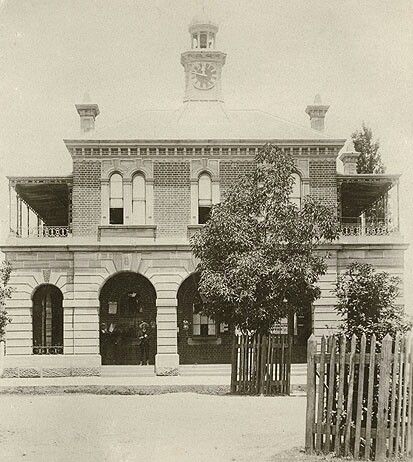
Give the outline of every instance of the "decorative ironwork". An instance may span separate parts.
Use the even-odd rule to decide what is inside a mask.
[[[33,354],[40,355],[50,355],[63,354],[63,345],[51,346],[35,345],[37,346],[33,346]]]
[[[67,226],[51,226],[44,225],[40,226],[36,226],[29,229],[29,237],[51,238],[68,237],[71,235],[70,228]]]
[[[345,222],[341,224],[341,235],[346,236],[383,236],[392,234],[398,231],[397,227],[389,221],[378,221],[374,223],[361,224],[360,222]]]

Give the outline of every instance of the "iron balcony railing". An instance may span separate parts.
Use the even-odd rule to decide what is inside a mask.
[[[42,225],[29,228],[27,232],[17,233],[17,237],[42,238],[65,238],[71,236],[71,230],[69,226],[53,226]]]
[[[398,226],[393,223],[390,219],[386,220],[377,220],[366,222],[362,221],[359,217],[341,217],[341,236],[384,236],[388,235],[393,234],[399,231]]]
[[[33,346],[33,354],[40,355],[50,355],[63,354],[63,346],[61,345],[49,346],[39,345],[35,345],[37,346]]]

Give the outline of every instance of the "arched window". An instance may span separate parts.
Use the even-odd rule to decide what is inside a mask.
[[[134,175],[132,182],[132,204],[133,224],[146,224],[146,190],[145,177],[140,173]]]
[[[62,293],[58,287],[48,284],[39,287],[36,291],[33,296],[32,329],[33,329],[33,354],[63,354],[63,307],[62,303],[63,297]]]
[[[110,195],[109,208],[110,206],[109,220],[110,224],[124,224],[124,215],[123,192],[123,181],[122,176],[118,173],[114,173],[110,178]]]
[[[301,178],[298,173],[293,173],[292,176],[294,180],[294,182],[292,192],[290,198],[291,202],[295,204],[299,209],[301,206]]]
[[[207,173],[203,173],[199,176],[198,185],[198,224],[205,224],[209,218],[212,205],[212,181],[210,175]]]

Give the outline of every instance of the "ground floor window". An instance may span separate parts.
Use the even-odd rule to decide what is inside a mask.
[[[33,333],[33,354],[63,354],[63,295],[59,288],[49,283],[38,288],[33,295],[32,327]]]
[[[195,303],[193,305],[193,336],[200,336],[204,337],[211,336],[216,336],[216,324],[214,320],[207,316],[200,313],[200,309],[199,304]]]

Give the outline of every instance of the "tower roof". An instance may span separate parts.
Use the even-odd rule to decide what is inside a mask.
[[[206,15],[202,14],[203,15],[198,15],[194,16],[190,24],[189,25],[189,32],[193,33],[191,32],[197,31],[202,29],[205,30],[210,30],[216,32],[218,31],[218,25],[213,21],[209,19]]]

